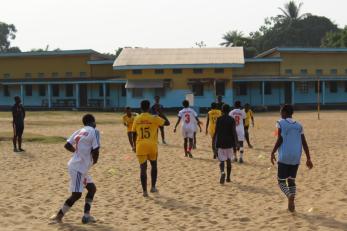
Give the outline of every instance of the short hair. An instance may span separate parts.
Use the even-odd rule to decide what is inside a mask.
[[[217,107],[217,103],[213,102],[211,104],[211,109],[216,109]]]
[[[184,108],[185,106],[185,108],[189,107],[189,101],[187,100],[183,100],[182,104]]]
[[[223,96],[219,95],[217,97],[218,100],[222,100],[223,98]]]
[[[157,95],[153,98],[156,99],[160,99],[160,97],[161,96]]]
[[[236,108],[240,108],[241,106],[241,101],[235,101],[234,105]]]
[[[285,112],[286,114],[290,116],[293,115],[294,111],[294,110],[293,106],[289,104],[286,104],[281,107],[281,112]]]
[[[224,104],[222,107],[222,111],[224,114],[228,114],[230,111],[230,106],[228,104]]]
[[[132,109],[128,106],[124,108],[126,109],[124,110],[128,110]]]
[[[95,117],[91,114],[85,114],[82,119],[83,124],[86,126],[87,125],[91,125],[89,124],[95,123]]]
[[[150,104],[149,100],[142,100],[141,103],[141,110],[144,111],[148,111],[150,107]]]
[[[248,107],[250,107],[250,105],[251,104],[247,103],[243,106]]]
[[[15,96],[14,99],[15,101],[20,100],[20,97],[19,96]]]

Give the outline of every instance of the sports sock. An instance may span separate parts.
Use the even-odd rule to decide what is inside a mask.
[[[295,179],[289,178],[288,181],[288,187],[290,195],[290,196],[294,196],[295,198],[296,194],[296,188]]]
[[[85,198],[84,214],[84,216],[89,216],[91,207],[93,200],[94,199],[89,198]]]
[[[286,183],[286,180],[280,180],[279,178],[278,183],[280,188],[283,193],[288,197],[290,196],[290,192],[288,187]]]
[[[156,184],[158,171],[157,168],[157,161],[151,161],[151,180],[152,188],[155,188]]]
[[[220,169],[221,173],[224,173],[224,161],[221,161],[220,164]]]
[[[227,159],[227,179],[230,179],[231,175],[231,168],[232,170],[231,160],[229,159]]]
[[[140,175],[141,183],[143,190],[143,191],[147,191],[147,162],[144,163],[140,165],[141,171]]]
[[[240,158],[244,159],[243,158],[244,148],[242,147],[240,147]]]
[[[69,211],[71,207],[64,203],[64,204],[60,210],[59,209],[59,214],[64,215]]]

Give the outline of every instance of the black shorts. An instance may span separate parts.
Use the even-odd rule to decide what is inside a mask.
[[[21,137],[23,135],[24,129],[24,124],[19,124],[13,123],[14,132],[14,136],[19,137]]]
[[[289,165],[278,162],[278,179],[284,179],[282,180],[289,178],[293,178],[295,179],[296,177],[299,165]]]

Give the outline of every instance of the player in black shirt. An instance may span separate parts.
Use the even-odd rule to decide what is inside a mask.
[[[15,103],[12,107],[13,125],[13,130],[14,134],[13,139],[14,152],[16,152],[20,151],[20,152],[24,151],[22,148],[22,137],[24,129],[25,110],[22,104],[21,105],[21,100],[19,96],[15,96],[17,97],[14,97]],[[17,147],[17,140],[18,142],[18,150]]]
[[[217,103],[216,109],[222,110],[222,108],[224,104],[223,100],[222,102],[223,97],[220,95],[217,97],[217,100],[216,105]]]
[[[230,176],[231,178],[231,160],[233,157],[233,152],[235,154],[238,143],[236,129],[236,125],[234,119],[228,115],[230,111],[230,107],[228,104],[224,104],[222,108],[222,116],[218,118],[216,124],[216,128],[214,136],[215,144],[218,151],[218,158],[220,162],[220,172],[221,170],[220,184],[224,184],[226,177],[226,181],[229,182],[231,181]],[[225,160],[227,164],[227,174],[225,174],[224,169],[224,164]]]
[[[153,105],[150,110],[150,113],[153,115],[158,115],[159,117],[159,114],[163,115],[163,110],[164,108],[162,104],[160,104],[160,98],[159,96],[155,96],[154,99],[155,99],[155,103]],[[163,145],[164,144],[166,144],[165,137],[165,135],[164,126],[160,126],[159,128],[161,135]]]

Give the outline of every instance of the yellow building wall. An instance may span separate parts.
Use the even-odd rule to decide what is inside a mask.
[[[244,68],[238,68],[233,70],[233,75],[236,76],[276,76],[280,75],[280,63],[278,62],[269,63],[265,62],[260,62],[262,63],[256,62],[258,63],[245,63],[245,64]]]
[[[307,69],[309,75],[316,75],[316,69],[323,69],[323,75],[331,76],[330,72],[332,68],[333,69],[337,69],[338,72],[337,75],[342,75],[346,76],[347,62],[347,53],[281,53],[281,57],[284,59],[281,65],[281,74],[285,75],[285,69],[292,69],[293,75],[300,75],[301,69]]]
[[[189,89],[188,80],[193,79],[202,79],[206,78],[221,79],[226,79],[231,80],[232,78],[233,70],[230,68],[225,68],[223,73],[214,73],[214,68],[203,68],[203,74],[197,74],[193,73],[193,69],[189,68],[190,69],[182,69],[182,74],[173,74],[171,69],[164,69],[164,74],[155,74],[155,69],[143,69],[142,74],[138,75],[134,75],[131,70],[124,71],[127,79],[139,80],[144,79],[172,79],[172,86],[171,84],[172,89]],[[227,87],[231,87],[231,81],[227,81]]]
[[[124,71],[114,70],[113,69],[113,65],[111,64],[98,64],[96,65],[91,65],[91,72],[93,77],[117,77],[121,76],[121,77],[125,75]]]
[[[57,71],[59,78],[65,78],[66,72],[72,72],[72,77],[79,77],[81,72],[86,72],[87,77],[91,76],[91,69],[87,62],[89,60],[89,56],[42,56],[40,57],[5,57],[0,58],[0,78],[4,79],[4,74],[10,74],[10,79],[21,79],[26,78],[24,73],[31,73],[31,78],[33,79],[38,78],[38,73],[44,73],[44,78],[52,78],[52,73]]]

